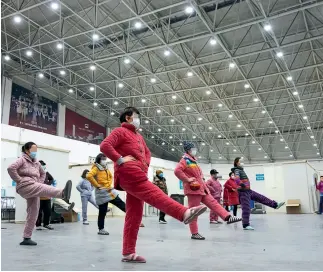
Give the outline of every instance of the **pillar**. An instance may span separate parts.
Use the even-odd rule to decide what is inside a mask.
[[[2,76],[1,89],[1,123],[5,124],[9,124],[9,118],[11,101],[12,85],[12,80],[6,77]]]
[[[65,120],[66,110],[66,106],[60,103],[58,103],[58,113],[57,132],[57,136],[65,137]]]

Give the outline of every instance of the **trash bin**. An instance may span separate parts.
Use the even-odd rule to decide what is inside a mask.
[[[181,194],[171,194],[173,195],[169,196],[177,202],[183,205],[184,205],[184,198],[185,196]]]

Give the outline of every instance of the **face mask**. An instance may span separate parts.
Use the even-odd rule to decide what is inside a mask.
[[[131,124],[135,126],[136,129],[139,129],[140,125],[140,118],[138,117],[134,117],[132,123]]]
[[[46,166],[42,166],[43,170],[46,171]]]
[[[106,166],[107,162],[107,160],[101,160],[101,163],[99,163],[103,166]]]
[[[197,150],[195,149],[191,149],[191,154],[192,156],[196,156],[197,152]]]
[[[165,177],[164,176],[163,173],[159,174],[160,179],[161,178]]]
[[[35,159],[37,155],[37,152],[30,152],[30,157],[33,159]]]
[[[244,164],[243,162],[240,162],[240,165],[241,167],[245,165]]]

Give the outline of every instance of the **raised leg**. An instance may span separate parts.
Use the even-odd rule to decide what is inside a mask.
[[[110,203],[114,205],[120,209],[121,211],[126,212],[126,207],[124,202],[118,195],[116,198],[110,201]]]
[[[270,207],[275,209],[277,206],[277,202],[270,199],[254,191],[250,190],[251,194],[251,200],[253,200],[257,202]]]
[[[93,196],[91,194],[91,196],[88,200],[89,202],[97,208],[99,208],[99,206],[97,205],[95,200]]]
[[[251,194],[250,190],[246,190],[248,191],[240,191],[239,193],[240,203],[242,211],[242,220],[243,226],[244,228],[248,226],[249,226],[250,212],[250,206]]]
[[[225,210],[219,203],[216,199],[214,199],[211,195],[207,194],[208,195],[203,196],[201,202],[204,204],[212,211],[218,216],[220,216],[223,220],[227,219],[230,215],[230,213]]]
[[[22,197],[26,199],[30,198],[41,197],[51,198],[53,197],[57,198],[61,198],[63,193],[62,194],[63,190],[44,184],[35,182],[19,189],[18,192]]]
[[[27,216],[24,230],[23,237],[24,238],[31,238],[34,227],[38,217],[39,211],[40,201],[38,197],[34,197],[36,198],[31,198],[27,199]]]

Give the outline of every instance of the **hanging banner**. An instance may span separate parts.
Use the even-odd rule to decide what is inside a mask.
[[[58,104],[31,91],[14,83],[12,85],[12,90],[10,110],[9,121],[9,125],[46,133],[56,135],[57,133],[57,124],[58,108]]]
[[[66,109],[65,121],[65,137],[68,138],[94,144],[100,144],[105,137],[106,133],[106,128],[86,118],[71,110]]]

